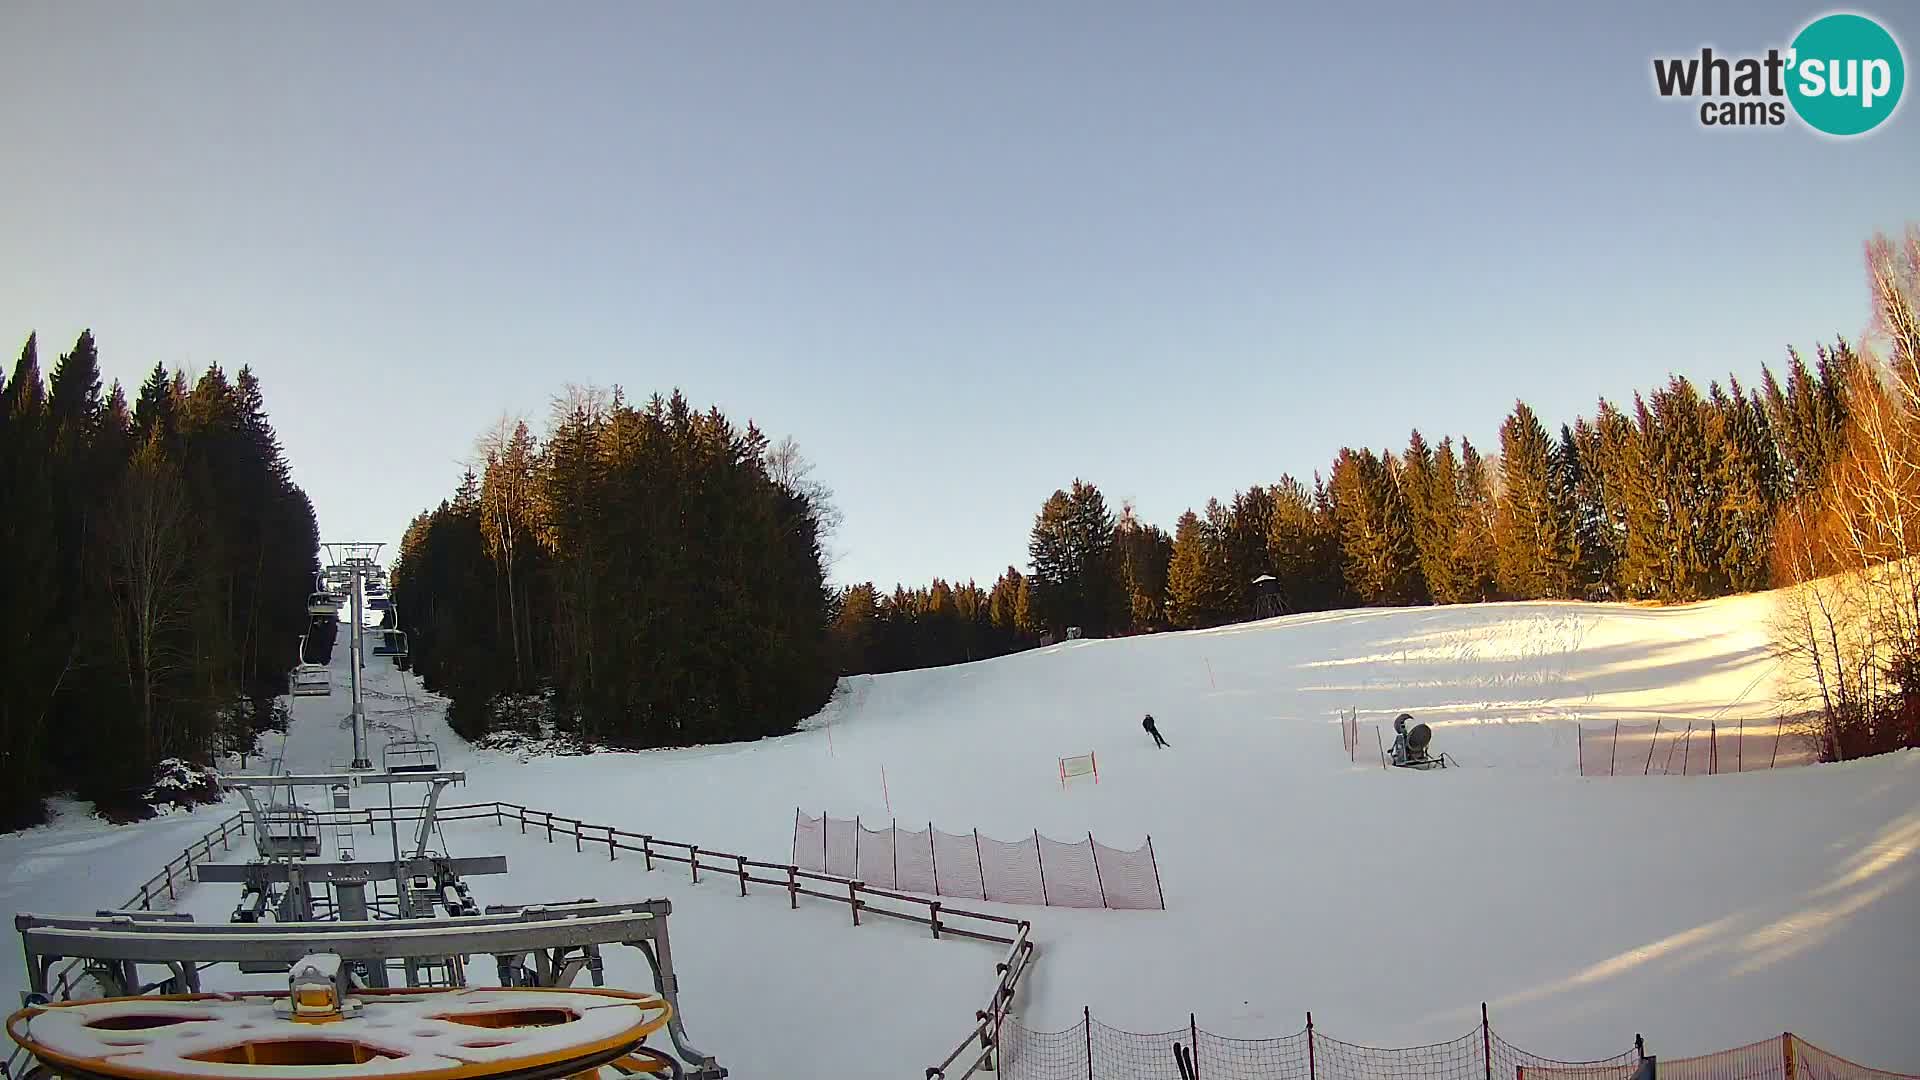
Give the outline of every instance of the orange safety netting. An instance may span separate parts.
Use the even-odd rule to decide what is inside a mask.
[[[1150,839],[1137,850],[1122,850],[1097,843],[1092,836],[1068,843],[1035,833],[1012,843],[974,833],[954,834],[934,829],[903,829],[892,823],[875,830],[859,819],[836,819],[797,812],[792,859],[797,868],[906,892],[1017,904],[1090,908],[1163,909],[1163,896]]]
[[[1579,771],[1584,776],[1708,775],[1811,764],[1815,756],[1806,737],[1777,721],[1724,721],[1694,722],[1657,719],[1652,721],[1582,722],[1578,733]]]
[[[1037,1032],[1008,1017],[1001,1025],[999,1075],[1005,1080],[1181,1080],[1173,1048],[1176,1043],[1189,1048],[1200,1080],[1631,1080],[1641,1073],[1642,1059],[1637,1048],[1594,1061],[1563,1061],[1520,1050],[1483,1025],[1452,1040],[1420,1046],[1385,1049],[1333,1039],[1312,1028],[1278,1038],[1227,1038],[1196,1026],[1155,1033],[1130,1032],[1100,1022],[1088,1016],[1063,1032]],[[1920,1080],[1914,1076],[1869,1068],[1847,1061],[1789,1034],[1733,1049],[1687,1058],[1656,1058],[1657,1080]]]

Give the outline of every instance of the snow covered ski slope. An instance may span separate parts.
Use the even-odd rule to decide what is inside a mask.
[[[1574,1059],[1616,1052],[1639,1031],[1663,1057],[1723,1049],[1787,1030],[1870,1065],[1920,1073],[1920,932],[1920,753],[1857,763],[1707,777],[1578,777],[1575,724],[1640,719],[1723,722],[1770,717],[1778,690],[1764,632],[1772,598],[1762,595],[1669,609],[1543,603],[1321,613],[1192,633],[1068,643],[995,661],[845,681],[837,699],[801,733],[758,743],[670,752],[534,758],[459,748],[428,698],[415,715],[471,778],[459,801],[504,800],[768,859],[788,858],[797,810],[1014,839],[1034,832],[1131,848],[1151,833],[1166,896],[1166,912],[1006,908],[1034,920],[1041,958],[1020,1004],[1025,1024],[1044,1031],[1069,1027],[1087,1006],[1102,1022],[1146,1032],[1198,1024],[1235,1037],[1293,1033],[1309,1008],[1324,1031],[1381,1046],[1449,1038],[1471,1027],[1486,1000],[1502,1035],[1531,1050]],[[747,1075],[818,1034],[833,1045],[868,1045],[883,1030],[886,1055],[834,1075],[916,1075],[964,1031],[991,975],[989,954],[891,929],[848,927],[842,911],[792,912],[777,892],[747,896],[528,841],[476,824],[449,828],[448,843],[508,854],[516,874],[474,884],[486,902],[576,891],[606,898],[669,895],[699,1036]],[[112,832],[116,861],[80,869],[63,851],[109,830],[58,826],[0,840],[15,909],[91,909],[117,899],[201,830],[172,818]],[[1423,773],[1383,772],[1364,725],[1359,765],[1343,752],[1338,714],[1349,707],[1368,725],[1411,711],[1463,768]],[[299,698],[285,756],[291,769],[332,768],[343,759],[338,698]],[[371,665],[374,720],[404,725],[407,687],[383,659]],[[1101,777],[1061,789],[1058,758],[1096,752]],[[783,1011],[778,995],[825,990],[834,1007]],[[203,918],[221,917],[232,900],[206,888],[187,902]],[[1149,711],[1172,746],[1157,751],[1139,723]]]

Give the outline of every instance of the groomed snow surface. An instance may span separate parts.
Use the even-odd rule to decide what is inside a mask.
[[[1712,776],[1578,777],[1576,728],[1626,720],[1730,723],[1771,718],[1779,692],[1764,633],[1773,599],[1763,594],[1670,609],[1545,603],[1319,613],[1194,633],[1068,643],[994,661],[845,681],[835,701],[800,734],[742,746],[530,760],[461,746],[413,679],[370,660],[374,721],[406,729],[408,689],[422,706],[411,713],[470,779],[451,801],[505,801],[756,858],[787,859],[796,811],[1012,839],[1033,833],[1131,848],[1152,834],[1167,911],[1074,910],[959,903],[1033,919],[1040,952],[1018,1009],[1031,1028],[1062,1030],[1082,1015],[1139,1032],[1198,1025],[1228,1037],[1297,1032],[1308,1009],[1327,1036],[1383,1046],[1431,1042],[1469,1030],[1484,999],[1502,1037],[1532,1052],[1576,1060],[1617,1053],[1643,1032],[1651,1051],[1673,1058],[1741,1045],[1786,1030],[1864,1064],[1920,1074],[1920,752],[1847,764]],[[482,903],[667,897],[690,1037],[740,1075],[915,1076],[959,1041],[990,989],[998,950],[880,919],[852,928],[845,906],[804,900],[796,912],[775,888],[741,898],[723,877],[692,886],[680,865],[654,870],[475,821],[446,829],[453,855],[506,854],[512,874],[470,881]],[[89,912],[124,896],[235,806],[229,804],[120,829],[74,820],[0,839],[0,901],[22,911]],[[349,757],[343,642],[333,697],[295,699],[285,764],[296,771],[335,768]],[[1463,767],[1425,773],[1381,770],[1371,727],[1410,710]],[[237,898],[230,887],[203,886],[182,901],[200,920],[224,919]],[[1059,756],[1097,752],[1100,780],[1059,785]],[[611,984],[648,989],[639,957],[610,950]],[[1338,716],[1360,710],[1361,761],[1346,760]],[[1151,711],[1172,748],[1156,751],[1139,720]],[[4,966],[6,989],[20,988],[23,972]]]

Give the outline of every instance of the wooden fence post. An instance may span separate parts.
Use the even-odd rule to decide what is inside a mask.
[[[858,897],[860,886],[859,882],[851,880],[848,883],[850,903],[853,925],[860,926],[860,901]]]
[[[798,893],[797,874],[797,867],[790,864],[787,868],[789,879],[788,887],[790,895],[790,909],[797,910],[797,897]]]
[[[1317,1080],[1317,1066],[1315,1042],[1315,1032],[1311,1011],[1307,1015],[1307,1038],[1309,1057],[1309,1080]]]
[[[1036,847],[1036,861],[1039,872],[1041,886],[1043,894],[1043,905],[1049,904],[1045,879],[1043,859],[1041,855],[1040,838],[1036,828],[1034,832],[1034,836]]]
[[[692,881],[697,884],[699,880],[698,875],[700,867],[698,859],[699,851],[697,845],[689,845],[690,856],[689,861],[692,874]]]
[[[929,902],[930,924],[933,936],[937,941],[940,937],[941,924],[938,916],[942,905],[938,901]]]
[[[1085,1034],[1085,1042],[1087,1062],[1087,1074],[1088,1080],[1094,1080],[1093,1052],[1092,1048],[1091,1029],[1090,1007],[1083,1005],[1083,1030]]]
[[[615,837],[615,829],[611,826],[607,826],[607,840],[609,848],[609,858],[612,862],[617,859]]]
[[[645,869],[650,872],[653,868],[651,857],[651,835],[642,834],[642,843],[643,857],[645,864]]]
[[[1197,1050],[1197,1021],[1194,1014],[1190,1012],[1190,1026],[1189,1059],[1196,1080],[1199,1074],[1199,1060]]]
[[[1483,1061],[1485,1080],[1492,1080],[1490,1033],[1490,1026],[1486,1004],[1483,1001],[1482,1010]]]
[[[744,856],[735,855],[740,879],[740,895],[744,897],[747,893],[748,875]]]
[[[576,819],[574,822],[574,833],[576,841],[576,853],[582,852],[582,843],[581,834],[583,827],[583,822]]]
[[[549,812],[544,812],[547,837],[547,842],[551,844],[553,837],[553,815]]]

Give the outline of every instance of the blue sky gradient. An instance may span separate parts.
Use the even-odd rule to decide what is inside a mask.
[[[837,580],[987,579],[1024,556],[1031,518],[1046,495],[1080,475],[1167,528],[1188,505],[1325,466],[1342,444],[1402,447],[1411,428],[1490,445],[1516,395],[1555,424],[1680,372],[1705,382],[1867,325],[1862,242],[1920,216],[1920,123],[1913,102],[1871,137],[1836,142],[1798,127],[1714,131],[1651,89],[1653,56],[1765,51],[1827,8],[1787,3],[1485,6],[1468,15],[1422,6],[992,2],[958,5],[852,3],[155,5],[13,2],[0,15],[0,329],[8,355],[37,328],[45,367],[86,326],[94,328],[108,373],[134,384],[151,364],[253,366],[327,538],[396,540],[411,515],[450,493],[477,434],[505,411],[537,419],[566,382],[685,392],[800,443],[846,514],[834,544]],[[1892,6],[1875,14],[1915,53],[1920,18]]]

